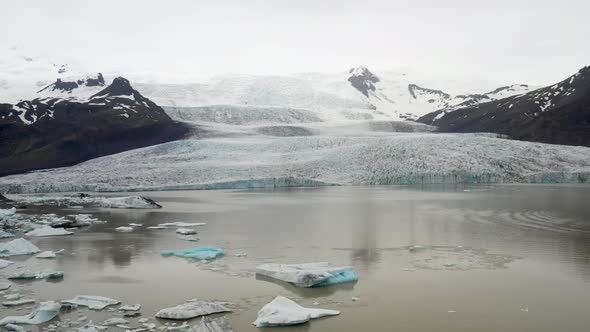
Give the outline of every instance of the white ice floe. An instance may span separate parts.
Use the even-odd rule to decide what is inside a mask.
[[[86,325],[77,329],[78,332],[98,332],[98,330],[96,326],[91,321]]]
[[[192,328],[190,332],[233,332],[231,325],[228,318],[226,316],[214,319],[207,317],[203,317],[198,325]]]
[[[159,225],[157,226],[169,228],[167,227],[174,228],[172,227],[186,228],[190,227],[203,226],[207,224],[205,223],[197,223],[177,222],[170,222],[172,223],[167,223],[157,224]]]
[[[163,226],[148,226],[147,229],[154,230],[164,230],[168,229],[167,227]]]
[[[59,313],[60,307],[61,309],[61,304],[53,301],[49,301],[47,302],[43,302],[34,310],[28,315],[22,316],[8,316],[0,320],[0,327],[8,324],[41,324],[49,321],[56,317]]]
[[[5,306],[9,307],[12,306],[18,306],[28,304],[35,303],[35,300],[33,299],[21,299],[19,300],[14,300],[6,301],[2,302],[2,305]]]
[[[85,306],[91,309],[101,310],[110,305],[115,305],[120,303],[120,301],[113,299],[105,297],[99,296],[79,295],[74,298],[70,300],[61,301],[64,303]]]
[[[291,264],[263,264],[256,267],[256,273],[265,276],[291,283],[299,287],[316,287],[348,282],[358,281],[358,277],[352,268],[347,266],[343,267],[334,266],[326,262],[319,262],[317,263]]]
[[[118,317],[114,317],[106,320],[102,323],[102,325],[107,326],[111,326],[123,324],[127,324],[128,322],[128,321],[122,318]]]
[[[8,260],[0,259],[0,269],[6,268],[8,266],[14,263]]]
[[[14,273],[7,278],[10,279],[26,279],[30,280],[51,279],[62,279],[64,275],[64,271],[44,271],[36,272],[25,270],[27,271],[19,271]]]
[[[300,324],[304,323],[312,319],[332,315],[338,315],[341,313],[337,310],[333,310],[310,308],[304,308],[288,298],[281,296],[277,296],[273,301],[265,305],[258,313],[257,319],[253,324],[259,327],[286,326]]]
[[[231,310],[225,307],[224,303],[218,302],[204,301],[196,300],[172,307],[163,309],[157,312],[155,316],[158,318],[179,320],[188,319],[215,313],[230,312]]]
[[[8,294],[3,296],[4,298],[5,299],[9,301],[17,300],[21,298],[21,294],[19,293],[11,293],[13,294]]]
[[[161,206],[152,200],[148,198],[140,196],[111,197],[95,196],[56,196],[52,195],[36,196],[29,195],[25,196],[16,196],[15,199],[18,203],[24,204],[41,205],[64,206],[68,207],[73,206],[78,206],[98,208],[109,208],[132,209],[154,209],[161,208]]]
[[[132,227],[124,226],[120,226],[122,227],[118,227],[114,229],[118,232],[131,232],[135,229]]]
[[[199,241],[199,238],[194,235],[180,235],[179,233],[178,238],[185,241],[195,242]]]
[[[198,233],[194,230],[189,228],[177,228],[176,231],[176,233],[183,235],[189,235],[196,234]]]
[[[13,324],[7,324],[3,327],[8,331],[17,332],[26,332],[29,331],[25,328],[21,326]]]
[[[16,256],[21,255],[27,255],[37,253],[40,251],[38,247],[33,244],[25,239],[21,238],[18,238],[8,242],[0,244],[0,257]]]
[[[0,282],[0,291],[6,290],[10,288],[12,284],[10,283],[4,282]]]
[[[16,208],[12,207],[14,208],[6,209],[0,209],[0,219],[3,219],[5,217],[11,216],[15,214],[16,212]]]
[[[27,236],[32,237],[39,237],[56,236],[71,235],[75,233],[68,231],[63,228],[55,228],[48,226],[43,226],[45,227],[38,228],[34,230],[27,233],[26,234]]]
[[[64,249],[60,249],[62,250],[54,251],[44,251],[36,255],[35,257],[41,259],[54,259],[58,256],[56,255],[62,255],[64,251]]]
[[[131,305],[124,305],[120,307],[119,306],[119,310],[124,311],[136,311],[140,310],[141,306],[141,304],[135,304]]]
[[[132,227],[139,227],[143,226],[142,224],[134,223],[129,223],[128,225]]]

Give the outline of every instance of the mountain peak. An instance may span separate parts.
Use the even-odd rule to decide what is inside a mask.
[[[355,89],[359,90],[364,96],[368,97],[370,91],[375,91],[376,89],[374,84],[380,81],[378,77],[371,72],[368,68],[361,66],[353,68],[349,69],[349,75],[348,80]]]
[[[109,86],[97,93],[90,97],[91,98],[99,97],[122,96],[122,95],[129,96],[133,96],[136,92],[131,86],[130,81],[122,77],[116,77]]]
[[[105,84],[104,78],[101,73],[98,73],[96,77],[90,76],[83,79],[71,80],[63,80],[59,78],[53,83],[49,85],[38,91],[37,93],[46,92],[70,93],[74,90],[80,87],[89,87],[104,86]]]

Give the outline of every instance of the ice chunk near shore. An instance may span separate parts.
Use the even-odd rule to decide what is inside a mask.
[[[8,324],[41,324],[49,321],[56,317],[59,313],[61,306],[62,305],[54,301],[48,301],[46,302],[42,302],[39,306],[28,315],[22,316],[8,316],[0,320],[0,326],[4,326]]]
[[[79,295],[74,298],[70,300],[61,301],[64,303],[77,305],[81,306],[85,306],[91,309],[101,310],[110,305],[115,305],[120,303],[120,301],[113,299],[105,297],[99,296]]]
[[[196,234],[198,233],[194,230],[189,228],[177,228],[176,231],[176,233],[183,235],[189,235]]]
[[[27,255],[37,253],[40,251],[38,247],[33,244],[25,239],[21,238],[17,238],[9,242],[0,244],[0,257],[4,257],[22,255]]]
[[[60,249],[62,250],[54,251],[44,251],[36,255],[35,257],[41,259],[54,259],[58,256],[56,255],[62,255],[64,251],[64,249]]]
[[[195,259],[200,260],[211,260],[224,255],[225,254],[223,250],[219,248],[211,246],[202,246],[204,247],[199,247],[191,249],[171,251],[162,251],[161,254],[163,256],[175,256]]]
[[[13,207],[9,209],[0,209],[0,219],[4,218],[5,217],[11,216],[15,214],[16,214],[16,208]]]
[[[14,263],[8,260],[0,259],[0,269],[6,268],[8,266]]]
[[[32,237],[37,237],[58,236],[71,235],[75,233],[68,231],[63,228],[55,228],[48,226],[43,226],[45,227],[38,228],[27,233],[26,234],[27,236]]]
[[[0,282],[0,291],[6,290],[10,288],[12,284],[10,283],[4,282]]]
[[[135,229],[132,227],[124,226],[120,226],[122,227],[118,227],[114,229],[118,232],[131,232]]]
[[[287,326],[292,325],[301,324],[313,319],[326,316],[335,315],[339,315],[341,311],[312,308],[306,308],[287,298],[282,296],[277,296],[273,301],[265,305],[258,313],[257,319],[253,324],[257,327]]]
[[[184,320],[216,313],[231,312],[231,310],[225,307],[222,302],[217,302],[196,300],[172,307],[163,309],[156,313],[155,317],[159,318],[177,320]]]
[[[256,273],[265,276],[291,283],[298,287],[318,287],[342,283],[353,282],[357,281],[358,277],[352,267],[337,267],[325,262],[320,262],[316,263],[292,264],[263,264],[256,267]]]
[[[204,316],[201,320],[199,324],[192,329],[191,328],[191,332],[233,332],[231,325],[228,318],[226,316],[214,319]]]
[[[35,300],[33,299],[23,299],[19,300],[11,300],[3,302],[2,303],[3,306],[11,307],[12,306],[18,306],[28,304],[35,303]]]
[[[0,231],[0,239],[14,237],[15,235],[11,233],[1,230]]]
[[[8,279],[21,279],[30,280],[53,279],[61,279],[65,276],[63,271],[43,271],[39,272],[25,271],[20,271],[15,273],[8,277]]]

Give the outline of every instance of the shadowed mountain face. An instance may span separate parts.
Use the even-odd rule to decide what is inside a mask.
[[[523,95],[514,96],[473,106],[451,110],[440,110],[421,117],[418,121],[427,124],[437,126],[439,131],[446,132],[491,132],[506,135],[513,139],[557,144],[590,146],[590,67],[585,67],[573,76],[561,82],[551,86],[535,90]]]
[[[113,80],[112,84],[105,87],[104,80],[100,74],[97,78],[70,82],[66,82],[59,80],[38,92],[44,94],[54,90],[57,96],[41,97],[28,101],[21,101],[16,104],[0,104],[0,176],[41,169],[68,166],[97,157],[183,138],[190,131],[186,125],[171,120],[161,108],[134,90],[126,79],[120,77]],[[81,97],[75,93],[77,88],[99,91],[89,97]]]

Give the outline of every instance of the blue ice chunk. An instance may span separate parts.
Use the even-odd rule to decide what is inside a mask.
[[[14,234],[1,230],[0,231],[0,239],[14,237]]]
[[[312,287],[319,287],[337,284],[343,283],[354,282],[358,281],[358,276],[352,268],[348,268],[339,271],[331,272],[332,276],[316,284],[312,285]]]
[[[200,260],[211,260],[224,255],[225,254],[223,250],[219,248],[211,246],[204,246],[190,249],[173,251],[161,251],[161,256],[175,256],[195,259]]]

